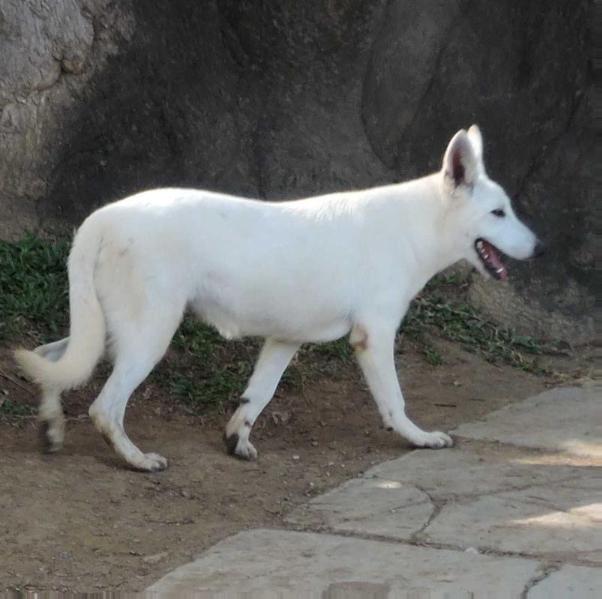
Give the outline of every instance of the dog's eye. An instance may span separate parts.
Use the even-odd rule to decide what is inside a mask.
[[[505,214],[504,210],[500,209],[496,209],[491,212],[494,216],[499,217],[504,217],[505,215]]]

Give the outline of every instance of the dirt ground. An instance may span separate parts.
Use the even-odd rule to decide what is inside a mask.
[[[283,526],[283,516],[297,505],[384,460],[396,457],[410,450],[406,442],[381,428],[377,410],[356,370],[339,380],[320,380],[304,385],[303,393],[279,392],[255,426],[253,440],[259,452],[259,461],[248,463],[226,456],[221,438],[227,415],[191,416],[180,405],[160,395],[151,382],[139,391],[128,409],[127,428],[132,438],[145,450],[155,450],[169,458],[171,466],[162,473],[144,474],[125,469],[93,428],[86,414],[93,389],[88,388],[66,397],[65,406],[69,419],[64,451],[47,456],[39,452],[36,421],[32,416],[0,420],[0,589],[41,589],[79,592],[141,590],[173,568],[188,561],[219,540],[245,528]],[[535,376],[508,366],[494,366],[452,344],[438,340],[445,364],[432,367],[411,347],[397,361],[410,415],[424,428],[448,430],[463,422],[471,421],[509,402],[520,400],[559,380],[558,376]],[[0,390],[14,401],[35,402],[32,386],[0,377]],[[559,365],[564,381],[584,373],[573,359]],[[13,368],[5,353],[0,356],[1,373],[13,375]]]

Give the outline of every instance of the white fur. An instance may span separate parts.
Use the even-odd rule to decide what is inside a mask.
[[[507,196],[484,172],[481,133],[473,125],[468,134],[460,130],[449,144],[441,172],[402,184],[277,203],[248,200],[217,193],[185,189],[159,189],[141,193],[97,210],[86,220],[76,235],[69,263],[71,318],[71,338],[28,352],[16,352],[21,366],[44,390],[41,415],[49,424],[54,448],[62,441],[59,392],[86,381],[104,350],[106,329],[114,358],[114,370],[89,412],[100,431],[130,465],[145,470],[163,469],[167,460],[155,454],[144,454],[125,436],[123,418],[128,398],[164,354],[187,306],[228,339],[251,335],[267,339],[241,403],[226,429],[232,451],[241,457],[254,458],[257,453],[249,441],[250,428],[270,399],[286,366],[302,343],[334,340],[350,333],[360,364],[386,425],[390,426],[417,446],[440,447],[451,445],[451,439],[442,432],[424,432],[407,418],[396,374],[393,349],[395,333],[413,297],[433,275],[461,259],[467,259],[486,275],[473,246],[475,239],[482,236],[515,259],[532,256],[537,238],[515,216]],[[490,210],[504,208],[507,217],[497,219]],[[462,181],[453,179],[461,163]]]

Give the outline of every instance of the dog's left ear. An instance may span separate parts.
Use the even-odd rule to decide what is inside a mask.
[[[474,183],[478,173],[479,163],[479,159],[468,133],[462,129],[455,134],[449,143],[444,156],[443,163],[443,175],[455,188],[461,185],[472,186]],[[480,140],[480,131],[478,134]]]

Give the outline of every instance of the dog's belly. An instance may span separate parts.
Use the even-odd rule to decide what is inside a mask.
[[[307,298],[300,297],[297,302],[288,301],[288,298],[275,296],[269,297],[265,294],[246,295],[242,294],[232,296],[222,291],[218,294],[207,292],[200,294],[191,305],[194,312],[205,322],[212,325],[226,338],[230,339],[250,336],[271,337],[287,341],[304,342],[323,342],[337,339],[347,334],[350,330],[352,325],[348,310],[334,302],[329,305],[306,303]]]

